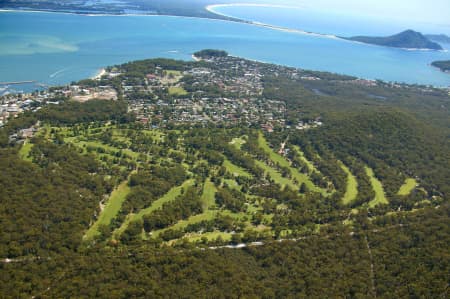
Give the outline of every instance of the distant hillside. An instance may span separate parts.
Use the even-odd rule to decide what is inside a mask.
[[[398,34],[386,37],[379,37],[359,36],[351,37],[346,39],[354,41],[357,41],[369,44],[373,44],[383,46],[393,47],[400,48],[419,49],[423,49],[442,50],[442,47],[438,44],[429,40],[425,36],[418,32],[411,30],[407,30]]]
[[[450,43],[450,37],[444,34],[427,34],[429,35],[425,35],[425,37],[432,41],[439,43]]]
[[[450,60],[446,60],[448,61],[436,61],[432,62],[432,65],[440,69],[444,72],[450,72]]]

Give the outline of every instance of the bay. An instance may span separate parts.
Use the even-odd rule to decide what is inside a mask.
[[[315,70],[328,71],[366,78],[411,83],[430,84],[438,86],[450,86],[450,76],[428,65],[435,60],[450,59],[449,52],[425,51],[410,51],[366,45],[330,38],[277,30],[247,24],[214,20],[166,16],[93,16],[36,12],[22,12],[2,11],[0,15],[0,82],[34,80],[47,85],[58,85],[93,76],[103,67],[138,59],[161,57],[190,60],[193,52],[206,48],[224,49],[233,55],[256,60]],[[3,91],[29,91],[36,88],[36,84],[2,86]]]

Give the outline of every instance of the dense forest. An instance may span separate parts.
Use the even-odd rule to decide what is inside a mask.
[[[127,107],[139,91],[128,93],[116,101],[91,100],[81,104],[62,97],[60,105],[49,105],[35,113],[23,113],[0,129],[0,182],[1,190],[0,225],[0,295],[6,298],[28,297],[45,298],[73,297],[266,298],[445,298],[449,297],[450,187],[449,95],[444,91],[421,86],[394,86],[380,81],[376,86],[355,84],[355,77],[301,70],[300,76],[292,77],[270,71],[264,73],[260,102],[282,99],[286,106],[286,126],[276,126],[270,131],[257,124],[178,123],[170,120],[170,111],[158,115],[158,125],[139,122]],[[143,82],[148,73],[165,71],[182,72],[194,67],[216,67],[208,62],[185,62],[161,59],[127,63],[116,67],[124,73],[108,82],[120,93],[125,85]],[[179,80],[184,87],[192,86],[182,100],[198,92],[199,88],[188,74]],[[34,136],[26,139],[10,138],[30,126],[36,130]],[[219,88],[202,91],[202,97],[232,94]],[[160,101],[175,101],[165,89],[157,94]],[[306,129],[296,129],[297,123],[313,121],[319,125]],[[88,85],[106,84],[109,79],[103,78],[99,81],[85,80],[77,83]],[[201,55],[226,57],[226,53],[207,50]],[[274,67],[260,64],[262,69]]]

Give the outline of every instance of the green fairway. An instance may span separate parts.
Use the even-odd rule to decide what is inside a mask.
[[[381,182],[376,178],[372,169],[366,166],[365,168],[366,172],[370,179],[372,187],[375,192],[375,198],[371,201],[369,203],[369,207],[375,207],[376,205],[383,204],[387,204],[389,203],[385,195],[385,193]]]
[[[213,207],[215,207],[215,197],[216,189],[213,183],[208,179],[207,179],[204,184],[202,198],[201,196],[202,203],[202,207],[203,211],[205,211]]]
[[[314,185],[307,175],[299,172],[298,169],[291,167],[290,163],[282,156],[279,154],[274,152],[270,147],[267,142],[262,133],[259,133],[258,140],[259,146],[268,154],[270,158],[274,163],[278,164],[282,167],[286,167],[289,168],[293,179],[294,179],[299,183],[294,185],[293,181],[291,186],[300,186],[303,182],[310,191],[317,192],[325,194],[326,191]],[[270,175],[275,179],[276,175],[274,176]],[[288,183],[283,183],[284,186]]]
[[[175,70],[165,70],[167,76],[171,75],[176,76],[180,76],[182,75],[181,71]]]
[[[258,139],[258,143],[261,148],[268,154],[269,154],[270,159],[275,163],[277,163],[281,166],[286,167],[290,167],[289,163],[285,158],[278,154],[273,151],[268,144],[267,141],[264,136],[261,132],[259,132]]]
[[[137,214],[131,214],[126,217],[126,220],[122,223],[121,227],[114,231],[113,236],[114,238],[118,238],[125,231],[131,221],[132,222],[142,220],[144,216],[150,214],[154,211],[161,208],[164,204],[173,200],[179,195],[180,195],[183,188],[186,189],[194,184],[194,180],[192,179],[186,181],[180,186],[175,187],[170,190],[164,196],[153,202],[151,206],[138,212]]]
[[[358,192],[358,185],[356,177],[352,174],[347,166],[345,166],[341,161],[341,167],[347,175],[347,184],[346,191],[342,200],[344,204],[349,204],[355,200],[357,196]]]
[[[231,142],[229,143],[235,146],[239,149],[241,149],[242,145],[244,145],[246,142],[245,138],[247,137],[245,136],[244,136],[237,138],[233,138]]]
[[[97,220],[89,229],[84,236],[84,240],[92,240],[96,236],[100,234],[98,230],[100,225],[110,225],[111,221],[117,214],[119,212],[123,202],[125,201],[126,197],[130,191],[130,187],[128,185],[128,179],[119,185],[111,194],[109,199],[104,208],[101,212]]]
[[[168,90],[169,95],[178,95],[182,96],[183,95],[187,95],[188,93],[184,88],[175,86],[170,86]]]
[[[30,153],[33,147],[33,144],[27,141],[25,141],[25,142],[22,146],[19,151],[19,156],[22,160],[29,161],[31,162],[32,160],[29,156]]]
[[[270,176],[275,182],[283,187],[288,186],[294,190],[298,190],[299,186],[295,184],[294,183],[293,181],[288,178],[282,177],[282,175],[276,170],[265,163],[257,160],[255,160],[256,165],[261,168],[265,171],[265,173],[270,175]]]
[[[415,179],[409,178],[407,179],[406,179],[404,184],[402,185],[397,194],[401,196],[405,196],[410,194],[416,187],[417,186],[417,182]]]
[[[232,235],[231,233],[228,233],[217,231],[213,232],[209,232],[200,234],[196,233],[189,234],[185,237],[191,242],[195,242],[199,241],[203,238],[205,238],[209,241],[211,241],[215,240],[220,237],[222,240],[227,241],[231,241]]]
[[[66,138],[65,141],[69,143],[71,143],[79,147],[83,148],[83,146],[89,146],[101,148],[105,150],[105,152],[114,152],[121,151],[125,154],[133,158],[133,159],[137,159],[139,155],[139,153],[137,153],[128,149],[124,149],[118,148],[108,145],[105,144],[98,141],[82,141],[71,138]]]
[[[216,217],[219,212],[218,210],[209,210],[205,212],[204,213],[192,216],[185,220],[181,220],[179,221],[175,224],[167,228],[166,228],[152,232],[152,237],[156,237],[158,236],[165,231],[169,229],[176,230],[180,230],[185,229],[188,225],[193,224],[195,224],[204,221],[212,220]]]
[[[228,171],[235,176],[252,177],[252,175],[242,168],[232,163],[227,159],[225,159],[223,165],[227,170]]]
[[[293,145],[294,150],[299,156],[302,162],[303,161],[307,166],[310,174],[312,171],[319,172],[318,168],[317,170],[316,168],[312,162],[305,158],[303,151],[301,150],[299,146],[295,145],[294,147]]]

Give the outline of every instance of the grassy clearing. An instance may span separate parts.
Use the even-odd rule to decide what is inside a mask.
[[[212,182],[209,179],[205,181],[203,189],[203,193],[201,198],[203,211],[205,211],[211,208],[215,207],[215,198],[216,188]]]
[[[29,141],[25,141],[25,142],[20,149],[18,155],[19,153],[19,157],[23,160],[31,162],[32,160],[29,156],[30,153],[33,147],[33,144],[28,142]]]
[[[88,230],[84,236],[84,240],[92,240],[96,236],[100,234],[98,230],[100,225],[110,225],[111,221],[117,214],[119,212],[122,205],[130,191],[130,187],[128,185],[128,179],[119,185],[111,194],[106,205],[97,220]]]
[[[404,184],[402,185],[397,194],[401,196],[406,196],[410,194],[416,187],[418,183],[417,182],[415,179],[409,178],[407,179],[406,179]]]
[[[187,95],[188,93],[184,88],[176,86],[170,86],[168,90],[169,95],[176,95],[180,96]]]
[[[227,170],[228,171],[235,176],[241,176],[250,178],[252,175],[242,168],[234,164],[227,159],[225,159],[223,165]]]
[[[160,209],[166,203],[172,201],[181,194],[181,190],[193,185],[195,180],[191,179],[186,181],[180,186],[175,187],[170,190],[164,196],[153,202],[151,206],[138,212],[137,214],[133,214],[127,215],[126,219],[122,224],[113,234],[113,238],[119,238],[121,234],[125,231],[128,226],[130,222],[142,220],[144,216],[150,214],[154,211]]]
[[[347,175],[347,184],[346,191],[342,200],[345,205],[349,204],[355,200],[357,196],[358,192],[358,185],[356,177],[352,174],[347,166],[345,166],[341,161],[340,165],[341,167]]]
[[[365,168],[366,172],[370,179],[372,187],[375,192],[375,198],[371,201],[369,203],[369,207],[375,207],[376,205],[383,204],[387,204],[389,203],[385,195],[385,193],[382,185],[380,181],[376,178],[372,169],[366,166]]]
[[[237,138],[233,138],[231,142],[229,143],[235,146],[239,149],[243,148],[242,147],[246,142],[245,138],[247,137],[245,136],[244,136]]]
[[[174,76],[180,76],[182,75],[181,71],[175,70],[165,70],[167,76],[173,75]]]

